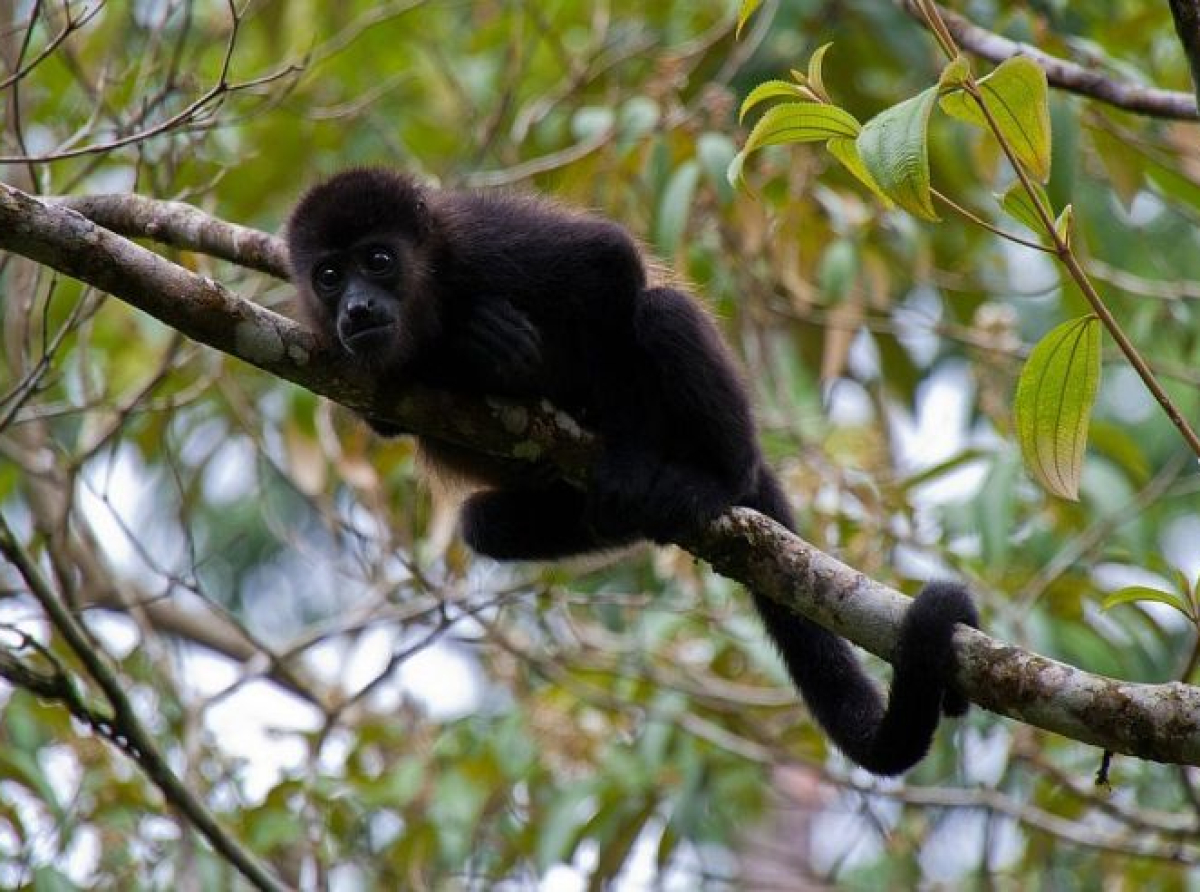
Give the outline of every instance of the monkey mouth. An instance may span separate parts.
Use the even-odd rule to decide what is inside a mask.
[[[363,356],[374,355],[387,350],[394,339],[391,325],[387,322],[358,328],[352,331],[341,333],[341,340],[345,348],[354,355]]]

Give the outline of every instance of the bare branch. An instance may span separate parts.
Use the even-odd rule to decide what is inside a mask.
[[[1050,84],[1058,88],[1104,102],[1128,111],[1147,116],[1183,120],[1200,120],[1196,97],[1183,92],[1163,90],[1119,80],[1069,61],[1048,54],[1029,44],[1018,42],[994,33],[976,25],[964,17],[938,6],[939,13],[956,42],[971,53],[996,63],[1017,55],[1023,55],[1035,61],[1043,68]],[[917,0],[897,0],[898,6],[924,26],[925,21]],[[1180,0],[1172,0],[1173,7]]]
[[[405,429],[509,456],[551,458],[574,480],[585,475],[593,449],[588,435],[551,407],[468,401],[448,394],[416,388],[386,403],[376,402],[369,382],[295,323],[243,301],[214,282],[188,272],[69,211],[0,184],[0,248],[14,250],[116,295],[192,337],[337,401],[402,425]],[[973,630],[961,629],[954,638],[961,668],[960,681],[972,700],[1000,714],[1113,751],[1156,761],[1200,765],[1200,689],[1177,683],[1154,685],[1133,684],[1094,675],[1000,642]],[[885,659],[890,658],[907,598],[842,564],[757,513],[739,507],[680,543],[723,573],[799,611]]]
[[[75,18],[69,5],[64,4],[65,21],[61,28],[43,47],[34,58],[26,62],[21,62],[11,74],[0,80],[0,92],[26,77],[39,65],[48,58],[73,34],[81,29],[103,8],[105,0],[101,0],[94,6],[86,8]],[[39,10],[36,5],[28,23],[26,46],[33,32]]]
[[[240,871],[256,888],[270,892],[282,892],[286,889],[240,842],[227,832],[207,807],[179,778],[155,744],[152,736],[140,720],[122,683],[91,642],[90,638],[63,601],[52,589],[16,538],[4,518],[0,516],[0,551],[17,570],[57,631],[67,643],[112,707],[111,732],[104,736],[120,741],[123,749],[132,756],[172,805],[178,808],[217,851]],[[69,697],[72,687],[64,685],[64,696]]]
[[[109,139],[80,146],[62,145],[56,149],[42,154],[30,154],[22,148],[22,154],[0,156],[0,165],[50,162],[90,155],[104,154],[120,148],[136,144],[161,136],[169,136],[182,130],[211,124],[214,116],[230,96],[251,91],[268,84],[283,80],[302,71],[302,66],[289,63],[260,76],[237,82],[230,81],[229,74],[241,27],[241,16],[230,3],[230,24],[218,76],[215,82],[201,95],[177,112],[157,122],[128,133],[118,133]]]
[[[92,727],[109,739],[114,739],[109,732],[113,726],[112,716],[100,712],[87,703],[71,676],[50,652],[29,635],[17,629],[6,627],[1,630],[6,635],[13,635],[18,639],[15,647],[0,643],[0,676],[14,686],[27,690],[40,699],[62,703],[75,718]],[[48,669],[37,667],[17,656],[18,651],[29,651],[49,665]]]
[[[187,203],[155,200],[131,193],[87,196],[69,196],[50,200],[77,211],[107,229],[129,237],[144,237],[160,243],[222,259],[284,279],[288,277],[286,249],[280,240],[263,232],[218,220]]]

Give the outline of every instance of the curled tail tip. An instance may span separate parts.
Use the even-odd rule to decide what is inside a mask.
[[[952,580],[932,580],[925,585],[910,606],[907,617],[909,625],[918,624],[925,626],[932,623],[950,625],[960,623],[975,628],[979,627],[979,616],[977,606],[966,585]]]
[[[952,636],[955,624],[960,623],[975,628],[979,627],[978,609],[967,587],[959,582],[948,580],[935,580],[926,584],[910,608],[910,616],[906,616],[905,631],[914,638],[940,634]],[[951,644],[948,639],[944,645],[943,678],[945,686],[942,699],[942,715],[958,719],[968,712],[970,701],[954,682],[955,658]]]
[[[954,688],[950,686],[943,695],[942,713],[947,717],[954,718],[960,718],[966,715],[969,710],[970,702],[966,695],[958,691]]]

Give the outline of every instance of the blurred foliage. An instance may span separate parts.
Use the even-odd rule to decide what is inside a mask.
[[[813,876],[855,888],[1194,889],[1200,801],[1192,771],[1117,759],[1110,794],[1091,787],[1099,752],[975,710],[903,785],[875,785],[832,752],[805,715],[737,590],[678,552],[646,549],[558,566],[508,568],[474,560],[452,536],[447,509],[418,482],[411,443],[373,440],[346,414],[240,364],[190,345],[128,308],[9,257],[1,268],[0,507],[83,606],[173,763],[240,837],[297,887],[317,889],[602,889],[790,888]],[[49,194],[126,191],[190,201],[227,220],[275,231],[304,186],[347,164],[394,163],[445,185],[535,189],[618,218],[704,297],[743,359],[757,396],[767,451],[785,479],[804,535],[866,573],[912,591],[931,573],[957,573],[972,581],[996,636],[1091,670],[1143,681],[1194,680],[1196,630],[1168,605],[1104,597],[1126,586],[1192,594],[1200,563],[1199,475],[1175,431],[1115,354],[1107,357],[1076,504],[1045,495],[1021,470],[1011,408],[1017,373],[1033,342],[1088,307],[1054,263],[957,217],[928,224],[886,207],[829,153],[770,145],[745,164],[746,193],[731,188],[725,172],[750,131],[736,116],[751,88],[803,66],[825,42],[824,84],[860,122],[929,87],[943,64],[932,38],[890,2],[765,2],[735,38],[736,2],[393,2],[0,2],[0,83],[21,59],[35,65],[2,92],[0,155],[56,158],[3,166],[6,181]],[[1053,91],[1051,202],[1074,207],[1075,244],[1106,300],[1188,418],[1200,418],[1200,160],[1196,125],[1151,120]],[[0,689],[0,887],[20,889],[225,889],[238,882],[128,761],[50,704]],[[1119,77],[1190,90],[1165,3],[1000,3],[966,5],[976,23]],[[929,130],[932,185],[996,226],[1014,227],[995,198],[1012,177],[988,134],[942,117]],[[259,657],[243,663],[121,604],[137,599],[243,625]],[[287,286],[204,257],[167,253],[255,299],[287,308]],[[46,634],[35,607],[0,570],[0,625]],[[303,668],[310,701],[263,677],[281,660]],[[76,559],[90,543],[110,578],[106,588]],[[65,13],[88,19],[57,44]],[[55,523],[83,544],[63,551]],[[63,498],[60,514],[47,508],[46,486]]]

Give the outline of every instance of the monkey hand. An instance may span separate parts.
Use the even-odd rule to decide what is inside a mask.
[[[540,333],[526,316],[509,302],[502,300],[482,300],[465,322],[458,346],[469,365],[489,383],[489,390],[502,395],[523,395],[538,391],[543,361]]]

